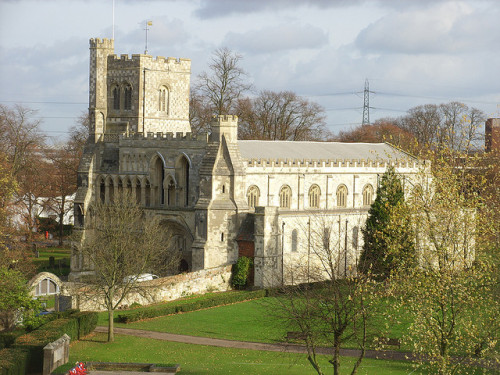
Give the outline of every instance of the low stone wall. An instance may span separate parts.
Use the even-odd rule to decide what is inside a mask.
[[[126,308],[135,302],[144,305],[173,300],[192,295],[230,290],[231,266],[225,266],[216,268],[208,269],[166,277],[140,283],[140,288],[130,293],[126,299],[122,302],[121,307]],[[99,301],[99,296],[81,292],[85,289],[81,284],[69,283],[65,283],[62,294],[66,300],[71,298],[71,308],[77,308],[83,311],[101,311],[105,310],[103,305]]]
[[[47,375],[51,374],[53,370],[62,365],[67,363],[69,359],[69,350],[70,338],[66,333],[62,337],[57,340],[46,345],[43,349],[44,354],[43,359],[43,375]]]

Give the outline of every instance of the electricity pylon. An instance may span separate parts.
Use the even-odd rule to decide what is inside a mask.
[[[369,83],[368,79],[365,79],[364,98],[363,112],[363,116],[362,125],[368,125],[370,124],[369,111],[370,108],[369,103],[369,96],[371,92],[369,89]]]

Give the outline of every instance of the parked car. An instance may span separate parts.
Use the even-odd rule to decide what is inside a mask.
[[[123,280],[124,283],[133,282],[139,282],[148,281],[159,278],[160,277],[156,275],[151,273],[144,273],[142,274],[126,276]]]

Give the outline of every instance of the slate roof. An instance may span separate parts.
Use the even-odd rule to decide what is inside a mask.
[[[300,160],[317,160],[354,159],[377,160],[414,159],[414,157],[386,143],[354,143],[332,142],[292,141],[273,141],[251,140],[238,140],[238,144],[241,156],[245,159],[249,160],[254,159],[277,159]]]

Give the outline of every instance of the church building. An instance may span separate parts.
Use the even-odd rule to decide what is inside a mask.
[[[208,269],[236,263],[238,257],[243,255],[253,258],[253,284],[258,287],[266,287],[290,281],[285,271],[315,251],[313,241],[314,233],[325,233],[340,254],[339,272],[353,272],[362,247],[361,230],[375,196],[379,178],[391,164],[404,179],[411,180],[421,166],[418,160],[388,144],[238,140],[238,118],[231,115],[219,116],[213,119],[210,134],[191,135],[189,119],[190,60],[143,55],[115,55],[113,39],[90,39],[89,112],[91,131],[78,171],[78,188],[75,199],[75,227],[83,228],[86,213],[93,201],[111,202],[114,196],[125,189],[131,192],[148,215],[159,215],[164,224],[175,232],[175,243],[182,255],[179,272]],[[72,256],[70,280],[77,280],[92,269],[76,250]]]

